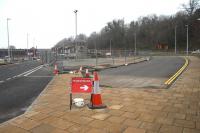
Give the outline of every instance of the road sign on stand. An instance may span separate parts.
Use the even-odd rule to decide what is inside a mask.
[[[72,93],[91,93],[92,91],[92,85],[93,87],[92,79],[88,78],[77,77],[73,77],[71,81],[71,85],[70,100],[70,109],[71,111],[72,101]]]
[[[91,93],[92,91],[92,80],[89,78],[75,77],[73,78],[72,79],[72,90],[71,88],[72,93]]]

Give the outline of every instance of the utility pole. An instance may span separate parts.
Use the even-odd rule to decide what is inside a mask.
[[[96,61],[95,68],[97,68],[98,64],[98,53],[97,49],[96,38],[95,39],[94,43],[95,45],[95,51]]]
[[[27,32],[27,58],[28,56],[28,50],[29,38],[29,34]]]
[[[186,25],[187,31],[187,41],[186,52],[188,56],[188,44],[189,46],[188,42],[189,44],[188,37],[188,25]]]
[[[78,10],[76,10],[74,11],[75,15],[75,48],[76,58],[77,60],[77,14]]]
[[[112,56],[112,45],[111,47],[112,40],[110,38],[110,53]]]
[[[33,56],[35,59],[35,38],[33,38]]]
[[[177,53],[176,44],[177,46],[176,41],[177,43],[176,34],[177,26],[175,26],[175,54]]]
[[[114,54],[113,56],[114,52],[112,52],[112,39],[110,39],[110,55],[113,61],[113,66],[114,64]]]
[[[136,32],[135,32],[134,36],[135,40],[134,38],[135,41],[134,46],[134,51],[136,57],[137,51],[137,39]]]
[[[7,33],[8,45],[8,54],[9,62],[11,60],[10,51],[10,45],[9,42],[10,44],[9,40],[10,42],[9,37],[9,26],[8,22],[10,19],[11,18],[7,18]]]

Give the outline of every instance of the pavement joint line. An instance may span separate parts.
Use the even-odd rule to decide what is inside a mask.
[[[177,72],[164,83],[165,85],[169,85],[182,73],[188,65],[189,63],[188,59],[185,57],[184,56],[185,62],[185,63]]]

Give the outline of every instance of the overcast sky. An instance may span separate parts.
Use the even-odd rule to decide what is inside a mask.
[[[27,32],[29,35],[29,48],[35,46],[39,48],[50,48],[54,46],[57,42],[64,38],[70,37],[75,35],[75,15],[73,11],[76,9],[78,10],[78,34],[83,33],[88,36],[94,31],[98,32],[105,26],[107,22],[111,21],[114,19],[124,19],[126,24],[136,19],[141,16],[152,14],[161,15],[170,15],[174,14],[181,9],[181,4],[189,2],[187,0],[0,0],[0,48],[7,48],[7,25],[6,21],[8,17],[12,20],[9,21],[10,41],[10,45],[14,45],[18,48],[27,48]]]

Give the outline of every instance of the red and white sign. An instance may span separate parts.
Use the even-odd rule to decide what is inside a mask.
[[[72,93],[91,93],[92,91],[92,80],[89,78],[75,77],[73,77],[72,80],[72,85],[71,89]]]

